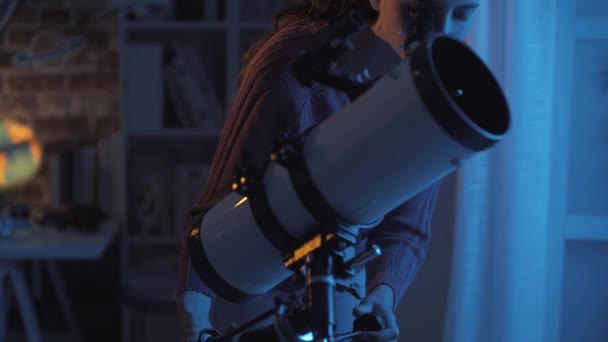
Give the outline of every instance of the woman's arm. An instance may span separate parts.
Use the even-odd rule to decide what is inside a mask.
[[[379,284],[387,284],[393,291],[393,310],[395,309],[413,280],[420,266],[424,262],[430,239],[430,226],[440,183],[436,182],[389,213],[377,227],[373,229],[368,238],[367,245],[377,244],[381,249],[383,254],[366,265],[367,287],[367,293],[371,293]]]

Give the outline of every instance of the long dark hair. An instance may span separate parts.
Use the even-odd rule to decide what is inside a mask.
[[[323,21],[330,24],[340,18],[340,16],[353,9],[359,11],[365,19],[372,20],[376,19],[378,14],[371,6],[369,0],[306,0],[302,1],[292,1],[295,5],[285,9],[276,14],[272,21],[272,28],[253,43],[243,55],[241,70],[238,76],[237,85],[240,85],[244,73],[248,66],[249,62],[262,46],[277,32],[282,28],[302,18],[307,18],[313,21]]]

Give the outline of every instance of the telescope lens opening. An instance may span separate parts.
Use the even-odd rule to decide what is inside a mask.
[[[477,129],[483,131],[486,135],[501,136],[508,132],[510,118],[508,105],[501,89],[493,75],[482,60],[469,48],[462,43],[446,36],[439,36],[432,40],[431,51],[431,56],[439,83],[442,84],[449,97],[460,110],[460,115]]]

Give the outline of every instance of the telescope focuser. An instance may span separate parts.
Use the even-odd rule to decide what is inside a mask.
[[[336,65],[336,60],[346,52],[355,49],[350,36],[366,27],[365,20],[358,11],[352,10],[342,17],[334,27],[329,40],[326,44],[315,50],[302,52],[301,56],[293,65],[293,70],[298,80],[307,87],[311,87],[314,81],[345,92],[351,101],[357,98],[371,88],[377,79],[372,78],[367,69],[355,75],[338,71]]]

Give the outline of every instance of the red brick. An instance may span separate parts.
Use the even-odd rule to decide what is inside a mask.
[[[12,62],[15,52],[11,50],[8,50],[0,49],[0,70],[3,69],[9,69],[13,68],[13,64]]]
[[[38,23],[40,18],[40,14],[38,10],[34,7],[29,5],[19,5],[16,9],[11,18],[11,23]]]
[[[62,146],[73,145],[79,141],[79,138],[75,135],[69,132],[62,132],[59,134],[53,134],[39,135],[39,140],[43,146],[53,145]]]
[[[22,95],[13,95],[3,94],[0,98],[0,112],[4,116],[10,116],[23,119],[27,122],[32,122],[38,114],[38,109],[39,109],[36,95],[32,94]]]
[[[108,67],[109,67],[114,70],[118,71],[120,62],[119,63],[120,57],[120,55],[117,49],[112,49],[107,51],[107,59]],[[608,71],[607,74],[608,76]]]
[[[58,95],[45,95],[39,97],[39,117],[50,117],[69,116],[69,104],[70,98],[66,95],[56,94]]]
[[[28,5],[30,5],[36,7],[41,7],[45,8],[52,7],[58,8],[56,7],[61,7],[70,3],[72,1],[70,0],[27,0]],[[86,2],[90,0],[86,0],[84,1],[78,1],[81,2]]]
[[[22,92],[29,92],[33,91],[40,92],[62,91],[64,88],[64,75],[54,73],[52,74],[17,74],[9,75],[7,81],[9,89],[13,91]]]
[[[120,37],[118,32],[110,31],[109,34],[109,39],[108,48],[115,50],[120,49]]]
[[[73,141],[78,141],[84,138],[91,136],[91,125],[89,121],[86,117],[78,116],[63,116],[59,117],[42,117],[37,119],[34,126],[39,138],[43,143]]]
[[[110,135],[115,133],[120,130],[120,121],[117,115],[113,116],[100,117],[96,119],[93,125],[94,136],[98,138]]]
[[[5,46],[12,48],[25,48],[29,46],[33,39],[36,34],[40,32],[40,28],[35,27],[31,26],[19,26],[9,25],[6,31],[5,36]]]
[[[75,7],[83,9],[100,9],[107,5],[108,0],[86,0],[84,1],[78,1],[74,3],[74,7]]]
[[[115,50],[111,50],[104,48],[89,47],[82,50],[76,55],[67,61],[67,66],[71,66],[96,70],[118,70],[118,52]]]
[[[45,8],[40,10],[40,19],[41,23],[46,24],[53,24],[66,25],[70,23],[71,14],[69,9],[62,8]]]
[[[72,96],[69,105],[69,113],[73,116],[85,116],[93,119],[101,117],[111,117],[118,116],[119,110],[119,100],[117,95],[103,94],[80,94],[77,96]]]
[[[119,78],[117,73],[113,72],[94,72],[92,73],[84,73],[74,74],[69,76],[69,90],[74,91],[116,91],[119,87]]]
[[[22,198],[27,200],[27,201],[31,206],[31,202],[43,202],[47,196],[48,189],[47,185],[38,180],[33,179],[28,182],[24,183],[21,188],[21,194]]]
[[[67,29],[65,32],[67,36],[76,37],[81,37],[87,40],[88,45],[94,46],[98,46],[107,47],[109,44],[109,33],[107,29],[103,28],[87,28],[85,29],[81,28],[76,29]]]
[[[92,16],[96,13],[93,11],[80,9],[78,8],[73,8],[72,11],[72,16],[73,22],[77,25],[90,25],[92,22]]]

